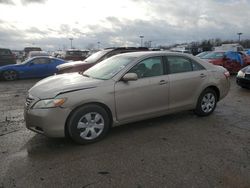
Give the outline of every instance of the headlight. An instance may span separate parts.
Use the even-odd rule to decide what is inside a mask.
[[[237,77],[245,78],[243,77],[245,77],[245,73],[240,70],[237,75]]]
[[[58,107],[65,103],[66,99],[64,98],[60,99],[49,99],[41,100],[36,103],[35,104],[32,108],[37,109],[49,108],[53,108]]]

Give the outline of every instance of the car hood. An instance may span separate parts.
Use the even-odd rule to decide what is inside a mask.
[[[246,69],[245,70],[244,72],[247,74],[250,74],[250,65],[242,69]]]
[[[42,80],[38,82],[29,90],[29,94],[34,97],[37,98],[44,99],[49,98],[53,98],[58,95],[64,93],[80,90],[88,89],[98,87],[102,82],[103,84],[104,80],[100,80],[87,77],[79,73],[71,73],[67,74],[63,74],[59,75],[51,76]]]
[[[11,69],[9,68],[24,66],[20,64],[10,64],[8,65],[0,66],[0,70],[3,69]]]
[[[70,62],[62,64],[57,66],[57,69],[61,69],[60,70],[69,68],[84,64],[89,64],[85,61],[72,61],[74,62]]]
[[[247,65],[246,73],[249,74],[250,72],[250,64],[248,67]]]

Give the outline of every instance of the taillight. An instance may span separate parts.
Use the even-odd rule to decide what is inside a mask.
[[[229,79],[230,75],[229,71],[225,71],[224,74],[227,79],[228,77]]]

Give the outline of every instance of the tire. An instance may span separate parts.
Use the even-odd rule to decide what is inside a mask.
[[[195,111],[194,112],[199,116],[207,116],[209,115],[215,110],[218,99],[216,92],[212,89],[210,88],[208,88],[204,90],[199,97],[198,100]]]
[[[250,89],[250,87],[242,86],[241,87],[241,88],[246,89]]]
[[[2,73],[2,78],[7,81],[12,81],[17,79],[18,77],[18,73],[16,71],[12,70],[7,70]]]
[[[98,141],[104,137],[107,133],[110,127],[110,123],[111,121],[108,114],[106,110],[101,107],[97,105],[91,104],[92,105],[87,105],[76,109],[70,117],[67,126],[68,131],[69,135],[75,142],[79,144],[83,144],[90,143]]]

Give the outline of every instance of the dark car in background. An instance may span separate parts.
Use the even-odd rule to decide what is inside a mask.
[[[10,64],[16,64],[16,57],[14,53],[11,53],[13,52],[9,49],[5,48],[0,48],[0,66],[2,66]]]
[[[83,61],[79,61],[67,63],[66,64],[57,66],[58,71],[56,72],[59,74],[73,72],[81,72],[86,70],[96,64],[106,59],[115,55],[129,52],[146,51],[150,50],[149,49],[144,47],[120,47],[118,48],[107,48],[99,51],[93,54]]]
[[[86,59],[88,55],[89,51],[90,50],[82,50],[72,49],[68,49],[70,50],[65,50],[67,51],[63,54],[62,59],[69,61],[71,60],[72,61],[81,61]]]
[[[25,61],[20,64],[8,65],[0,67],[0,78],[8,81],[25,78],[37,78],[46,77],[52,75],[57,72],[56,71],[56,66],[65,63],[65,61],[61,59],[51,57],[39,56],[41,57],[37,57],[31,58]]]
[[[32,51],[41,51],[43,50],[39,47],[25,47],[24,49],[23,60],[22,58],[23,61],[28,58],[29,53]]]
[[[50,56],[47,52],[43,51],[31,51],[30,53],[29,51],[28,58],[26,59],[32,58],[38,56]]]
[[[248,67],[245,67],[238,72],[236,79],[237,84],[243,88],[247,88],[250,89],[250,66],[246,66]]]
[[[200,58],[206,60],[209,62],[214,64],[215,65],[219,65],[224,67],[231,73],[237,73],[239,70],[248,65],[250,65],[250,56],[242,52],[232,51],[214,51]]]

